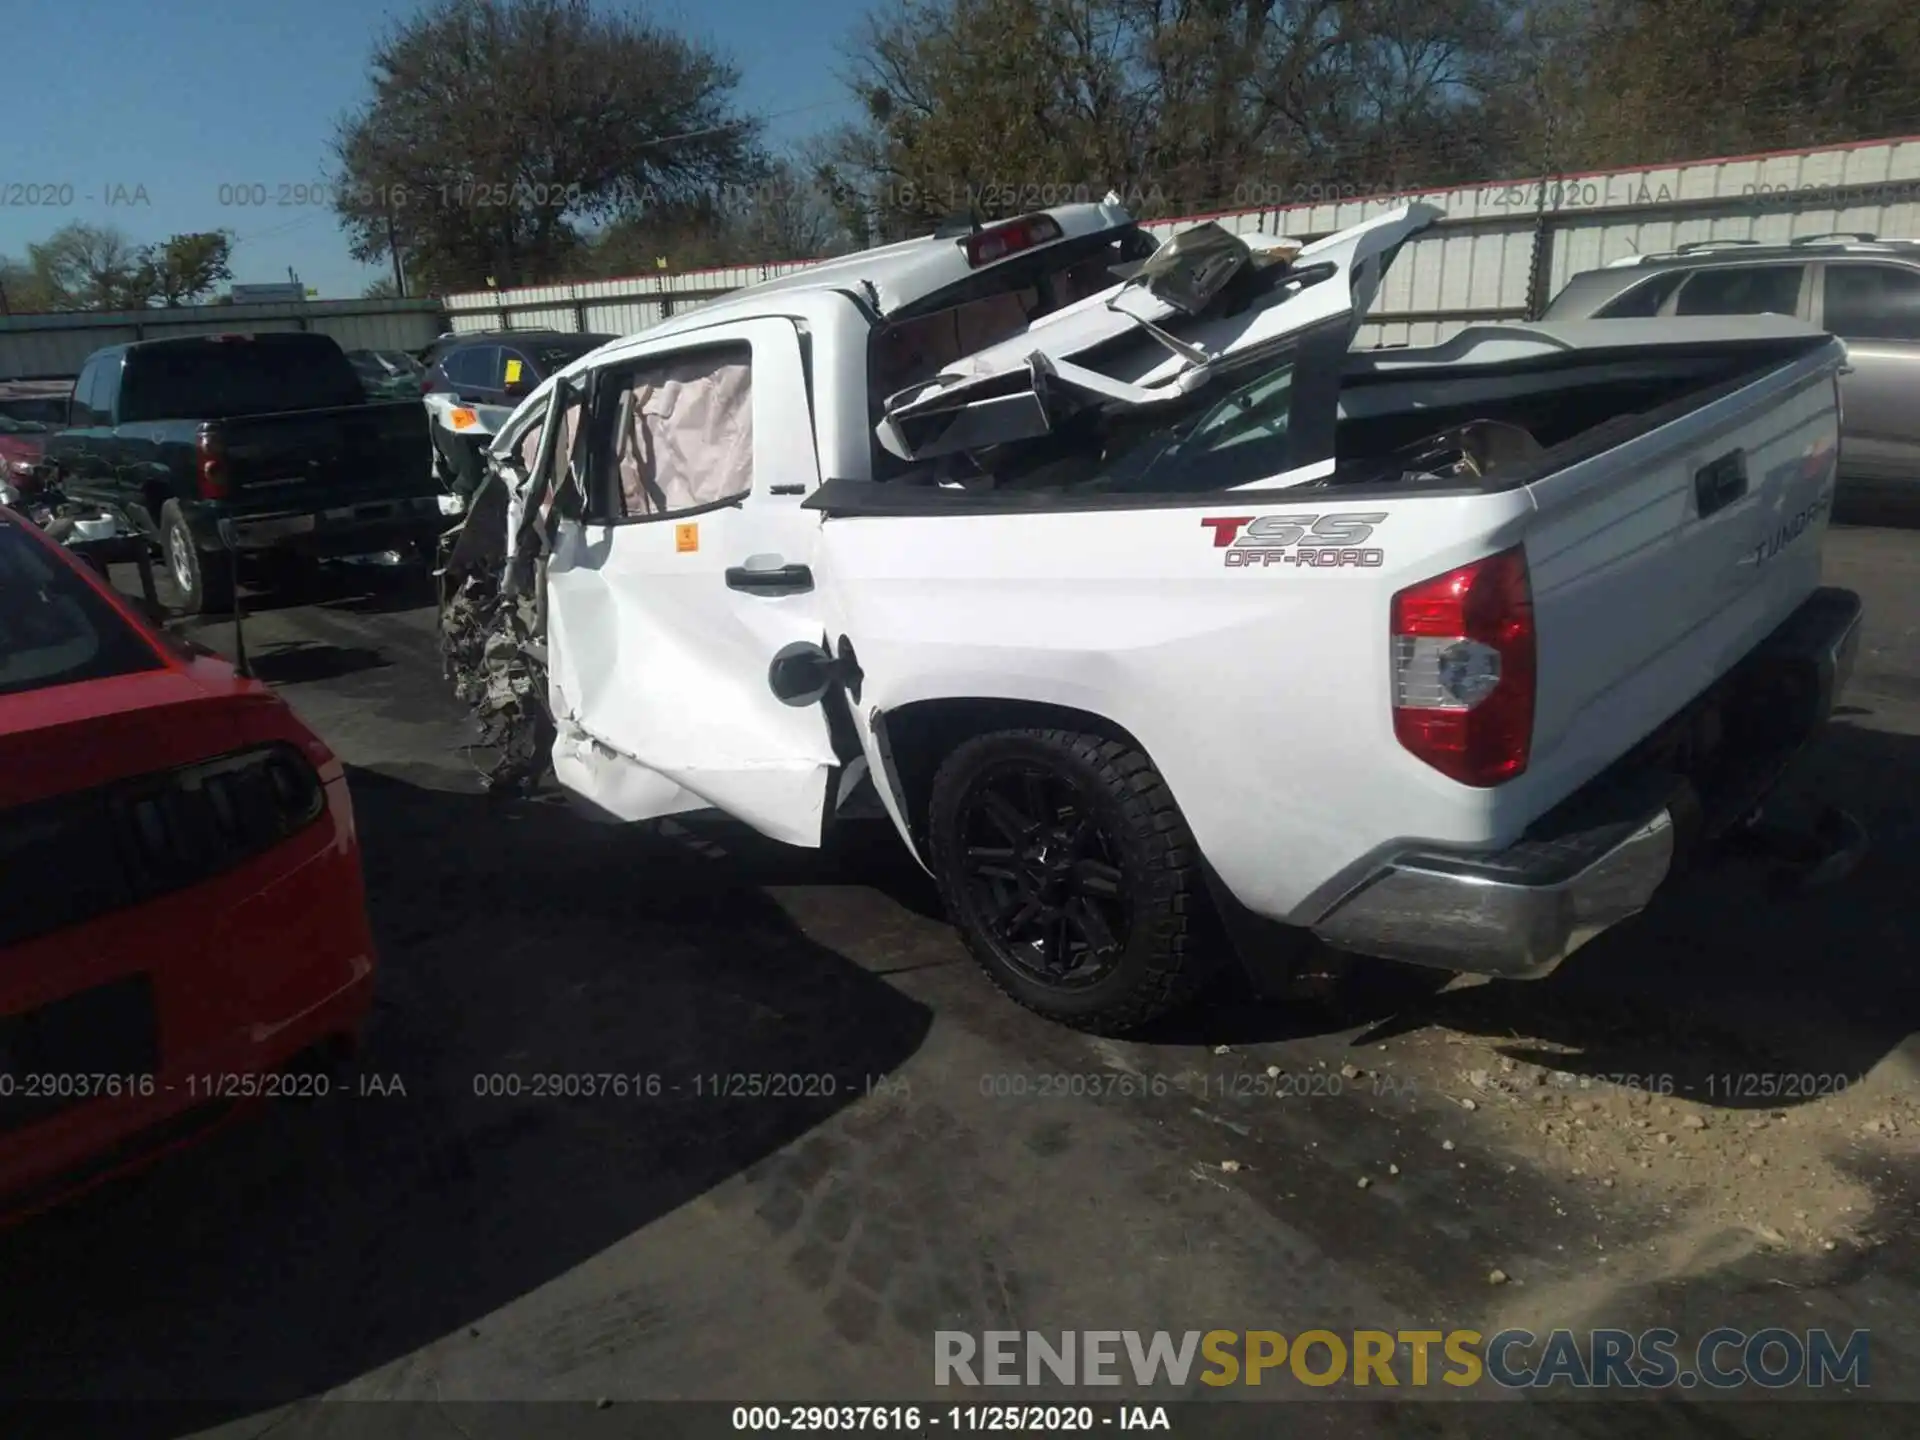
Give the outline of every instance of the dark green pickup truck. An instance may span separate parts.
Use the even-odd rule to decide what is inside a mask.
[[[419,400],[371,401],[342,349],[327,336],[303,332],[200,336],[143,341],[98,350],[88,358],[74,387],[68,427],[49,436],[44,459],[53,480],[70,499],[104,507],[159,546],[185,611],[219,611],[231,605],[236,557],[341,555],[413,548],[428,554],[443,525],[427,418]],[[231,521],[231,549],[222,534],[221,521]]]

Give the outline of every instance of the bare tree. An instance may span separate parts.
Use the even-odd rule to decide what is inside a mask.
[[[850,57],[847,83],[864,103],[865,121],[832,139],[835,171],[862,184],[864,204],[903,224],[920,223],[958,199],[1000,214],[1117,189],[1142,214],[1169,213],[1363,191],[1472,162],[1467,144],[1499,78],[1498,63],[1516,0],[1211,0],[919,0],[903,11],[870,18]]]
[[[741,194],[726,220],[736,234],[743,263],[821,258],[849,247],[849,236],[834,203],[834,197],[826,181],[803,164],[786,158],[772,164],[763,178]]]
[[[1591,101],[1586,116],[1593,154],[1603,163],[1648,163],[1697,155],[1730,154],[1911,133],[1920,122],[1920,93],[1912,79],[1920,58],[1920,12],[1896,0],[1840,0],[1813,7],[1780,0],[1608,0],[1594,8],[1588,46]]]
[[[61,228],[45,241],[28,247],[28,264],[52,309],[101,310],[136,307],[146,304],[148,292],[140,274],[142,255],[132,241],[119,230],[76,222]]]
[[[1500,178],[1912,133],[1920,124],[1920,10],[1896,0],[1839,0],[1819,7],[1779,0],[913,0],[870,15],[850,50],[845,81],[863,111],[859,122],[823,139],[845,225],[876,238],[913,231],[961,201],[1001,214],[1118,188],[1144,216],[1337,200]]]

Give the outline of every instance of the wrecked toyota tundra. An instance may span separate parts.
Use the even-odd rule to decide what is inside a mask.
[[[1500,977],[1533,978],[1647,902],[1692,857],[1751,832],[1786,761],[1823,727],[1851,664],[1862,612],[1856,595],[1819,584],[1836,465],[1838,341],[1772,316],[1476,326],[1430,348],[1352,348],[1393,256],[1441,213],[1414,203],[1309,245],[1200,224],[1159,247],[1111,203],[960,227],[781,277],[596,350],[541,386],[500,430],[483,494],[445,548],[443,629],[451,673],[499,747],[499,781],[528,785],[545,772],[602,815],[627,822],[716,809],[783,843],[816,848],[839,818],[883,814],[938,883],[954,922],[987,974],[1013,998],[1057,1020],[1112,1033],[1134,1027],[1184,1002],[1232,947],[1257,971],[1308,933],[1348,952]],[[1802,865],[1845,868],[1865,839],[1836,811],[1796,835]]]

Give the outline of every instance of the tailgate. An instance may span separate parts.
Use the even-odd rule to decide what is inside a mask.
[[[424,411],[416,401],[399,401],[241,417],[219,422],[216,427],[225,442],[230,491],[236,512],[308,511],[369,501],[408,498],[433,493],[429,436]]]
[[[1690,413],[1528,486],[1538,511],[1526,541],[1539,641],[1537,710],[1528,782],[1558,794],[1576,788],[1694,699],[1774,629],[1818,586],[1838,458],[1840,345],[1834,341],[1749,381]]]

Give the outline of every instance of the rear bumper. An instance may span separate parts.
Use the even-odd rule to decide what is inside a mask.
[[[1535,823],[1517,843],[1497,853],[1465,853],[1412,849],[1393,855],[1311,928],[1324,942],[1346,951],[1456,971],[1519,979],[1542,977],[1595,935],[1642,910],[1674,873],[1752,815],[1792,758],[1822,729],[1853,668],[1863,609],[1853,592],[1822,588],[1724,679],[1636,751]],[[1725,738],[1703,762],[1675,764],[1680,745],[1708,722]]]
[[[421,538],[436,537],[446,526],[437,494],[368,502],[311,511],[280,512],[233,518],[234,546],[244,552],[281,551],[320,556],[369,553],[403,546]],[[210,507],[188,517],[198,543],[206,550],[224,549],[218,526],[219,514]]]

